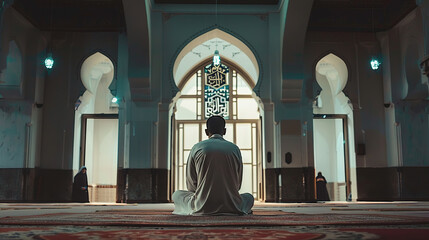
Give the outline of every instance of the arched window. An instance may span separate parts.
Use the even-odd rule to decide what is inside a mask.
[[[258,189],[258,184],[262,186],[262,166],[260,162],[260,116],[257,103],[252,95],[254,86],[247,75],[231,62],[223,60],[222,66],[212,67],[210,59],[190,71],[179,84],[180,96],[176,103],[176,111],[174,117],[174,154],[172,179],[175,190],[186,189],[186,166],[189,153],[194,144],[207,138],[204,131],[207,118],[213,115],[222,115],[226,120],[226,131],[225,139],[234,143],[240,148],[243,160],[243,180],[240,192],[250,192],[257,198],[261,198],[262,189]]]
[[[178,87],[181,91],[181,95],[176,104],[175,120],[203,120],[212,115],[221,115],[226,119],[236,120],[239,119],[259,119],[258,104],[252,96],[252,91],[253,85],[249,78],[230,62],[224,60],[225,64],[221,64],[226,68],[224,82],[221,86],[213,87],[217,83],[210,84],[212,78],[210,78],[215,70],[210,69],[211,73],[206,70],[211,66],[210,62],[206,62],[189,73]]]

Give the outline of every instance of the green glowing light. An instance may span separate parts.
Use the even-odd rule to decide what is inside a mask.
[[[219,52],[220,51],[216,50],[213,57],[213,64],[215,65],[219,65],[221,60],[220,59]]]
[[[377,70],[381,64],[378,60],[373,58],[370,63],[371,67],[373,70]]]
[[[45,67],[48,69],[52,69],[54,64],[54,61],[52,57],[51,56],[47,56],[49,57],[46,57],[44,63],[45,63]]]

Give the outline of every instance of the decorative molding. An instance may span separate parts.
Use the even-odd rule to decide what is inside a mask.
[[[196,52],[192,51],[192,53],[196,55],[200,58],[201,58],[201,52]]]
[[[207,48],[209,49],[207,50],[211,50],[211,45],[202,44],[202,46],[206,47]]]
[[[242,53],[240,52],[232,52],[232,57],[233,59],[236,55]]]

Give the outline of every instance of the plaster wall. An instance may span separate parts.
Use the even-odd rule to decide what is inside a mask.
[[[119,37],[118,54],[118,88],[117,95],[119,99],[119,145],[118,152],[119,158],[118,167],[126,169],[149,169],[154,167],[166,169],[168,166],[167,162],[168,154],[168,123],[166,116],[158,117],[159,111],[162,104],[161,92],[171,89],[170,85],[163,82],[161,77],[165,74],[162,69],[163,59],[163,36],[162,13],[151,11],[140,4],[128,6],[137,6],[142,11],[146,11],[148,18],[147,22],[138,20],[142,17],[133,10],[127,21],[128,31],[133,31],[132,33],[122,34]],[[164,123],[158,132],[157,126],[161,119]],[[146,42],[145,30],[149,29],[148,36],[149,43]],[[129,63],[139,58],[143,58],[142,62]],[[146,44],[150,44],[150,51],[144,50]],[[145,61],[148,53],[150,62]],[[139,25],[148,24],[148,28]],[[139,39],[143,41],[141,46],[138,41]],[[172,99],[168,99],[167,105]],[[147,80],[150,75],[150,81]]]
[[[22,16],[10,6],[2,14],[0,33],[1,54],[0,59],[0,156],[1,177],[0,182],[0,201],[23,201],[33,199],[35,174],[34,167],[38,167],[40,160],[40,141],[42,133],[42,114],[44,74],[44,67],[41,59],[45,55],[44,51],[46,44],[45,36],[33,26]]]
[[[42,33],[35,28],[22,16],[12,8],[7,8],[3,16],[2,26],[0,35],[2,46],[2,54],[1,59],[15,62],[17,64],[4,64],[5,68],[0,70],[0,91],[4,97],[2,99],[0,95],[0,113],[2,116],[0,122],[0,168],[28,168],[33,167],[39,162],[40,150],[41,122],[41,118],[42,110],[34,103],[43,103],[43,84],[44,78],[42,61],[38,61],[38,58],[44,55],[45,38]],[[11,46],[16,49],[10,49]]]
[[[429,94],[428,78],[421,74],[419,66],[420,62],[424,56],[425,31],[422,31],[424,24],[422,13],[418,7],[410,13],[394,27],[388,31],[377,34],[381,44],[384,62],[383,61],[384,89],[386,108],[386,139],[388,155],[388,162],[390,167],[400,166],[406,166],[410,167],[419,166],[429,166],[429,151],[427,147],[429,144],[429,129],[428,118],[429,108],[427,102]]]
[[[0,117],[1,121],[0,128],[0,168],[22,168],[25,166],[26,156],[25,157],[27,138],[27,125],[31,119],[31,106],[30,106],[24,102],[16,102],[12,103],[0,102]]]

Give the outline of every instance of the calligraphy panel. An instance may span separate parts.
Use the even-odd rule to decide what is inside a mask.
[[[229,71],[228,67],[222,64],[217,65],[213,64],[211,64],[205,67],[206,79],[205,84],[214,88],[219,88],[223,86],[227,85],[227,80],[226,75]]]
[[[222,64],[214,65],[216,64],[211,64],[205,67],[205,71],[206,75],[204,91],[205,107],[205,117],[208,118],[215,115],[218,116],[222,116],[226,119],[230,118],[229,117],[229,87],[227,79],[227,73],[229,72],[229,68]]]
[[[229,116],[229,86],[227,85],[216,89],[206,85],[205,88],[205,117],[208,118],[212,116],[221,116],[228,120]]]

